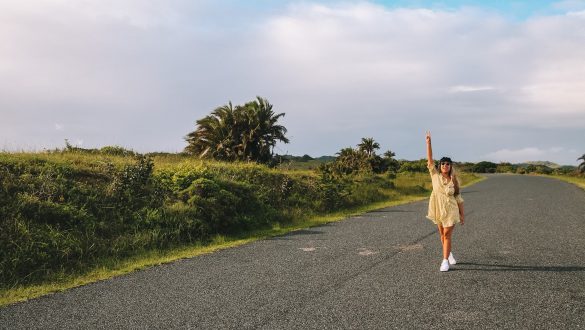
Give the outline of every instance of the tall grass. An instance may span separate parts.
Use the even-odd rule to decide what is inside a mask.
[[[559,175],[548,175],[551,177],[567,182],[571,183],[583,189],[585,189],[585,176],[581,176]]]

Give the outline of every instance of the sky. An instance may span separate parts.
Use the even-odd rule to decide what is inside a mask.
[[[166,0],[0,0],[0,151],[36,151],[64,147],[66,138],[71,144],[90,149],[114,144],[141,152],[161,151],[176,152],[187,146],[184,137],[196,128],[195,122],[226,103],[243,104],[260,96],[268,99],[276,113],[286,113],[280,121],[288,130],[289,144],[278,144],[274,152],[280,154],[321,156],[334,154],[344,147],[355,147],[363,137],[372,137],[381,145],[380,153],[391,149],[400,160],[425,158],[425,131],[431,130],[435,157],[448,156],[457,161],[517,162],[546,160],[565,165],[578,165],[577,158],[585,153],[585,0],[553,1],[404,1]]]

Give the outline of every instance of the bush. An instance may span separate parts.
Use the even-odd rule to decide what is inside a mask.
[[[100,153],[108,155],[121,156],[137,156],[137,155],[134,151],[126,149],[122,147],[118,146],[106,146],[99,149]]]
[[[541,174],[549,175],[553,173],[553,169],[552,169],[547,166],[541,165],[537,165],[534,171],[534,173]]]
[[[49,161],[38,156],[27,159],[0,159],[2,178],[2,200],[0,232],[4,235],[0,241],[0,286],[22,282],[34,282],[57,272],[89,266],[101,257],[130,255],[138,249],[159,243],[152,240],[141,240],[135,238],[145,236],[145,230],[157,227],[150,223],[162,208],[166,193],[152,175],[153,162],[145,157],[137,157],[134,164],[119,168],[110,163],[102,167],[95,167],[92,172],[74,165]]]
[[[270,216],[276,212],[260,202],[249,184],[238,182],[214,181],[203,178],[199,178],[192,183],[188,188],[180,192],[181,197],[186,204],[193,208],[195,217],[199,219],[203,219],[208,225],[212,232],[229,233],[234,233],[264,226],[270,223],[273,217]]]
[[[417,161],[408,161],[404,160],[400,161],[400,167],[398,171],[404,173],[404,172],[408,172],[423,173],[428,172],[427,163],[428,161],[425,159],[421,159]]]
[[[577,168],[574,166],[562,166],[553,170],[553,174],[558,175],[573,175],[578,174]]]
[[[517,166],[510,163],[501,163],[497,165],[496,169],[496,173],[516,173],[517,167]]]
[[[22,155],[0,154],[0,259],[0,287],[39,282],[63,274],[82,271],[98,265],[103,258],[124,258],[149,249],[163,249],[195,242],[206,242],[215,234],[237,234],[243,231],[267,227],[275,223],[298,221],[315,214],[336,211],[387,199],[384,189],[393,189],[394,184],[391,178],[364,172],[338,177],[325,171],[318,173],[277,171],[261,165],[242,163],[231,164],[214,162],[187,161],[179,157],[171,162],[166,154],[164,165],[155,165],[153,159],[144,155],[117,156],[80,152]]]
[[[477,163],[472,167],[472,171],[475,173],[496,173],[496,172],[498,165],[494,163],[486,161],[482,161],[482,162]]]

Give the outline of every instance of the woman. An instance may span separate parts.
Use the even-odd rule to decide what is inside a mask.
[[[439,270],[443,272],[449,270],[449,265],[455,265],[456,261],[451,252],[451,241],[453,229],[456,223],[464,224],[464,217],[463,200],[461,197],[459,185],[456,175],[455,175],[452,162],[450,158],[444,157],[439,161],[439,169],[436,168],[432,156],[431,135],[429,131],[426,134],[427,156],[428,160],[427,166],[431,175],[433,189],[430,198],[427,218],[434,222],[438,227],[443,249],[443,259]]]

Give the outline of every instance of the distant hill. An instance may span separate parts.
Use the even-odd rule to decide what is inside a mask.
[[[553,162],[547,161],[528,161],[528,162],[517,164],[515,165],[526,167],[524,166],[533,165],[539,165],[546,166],[553,169],[559,168],[562,166]]]

